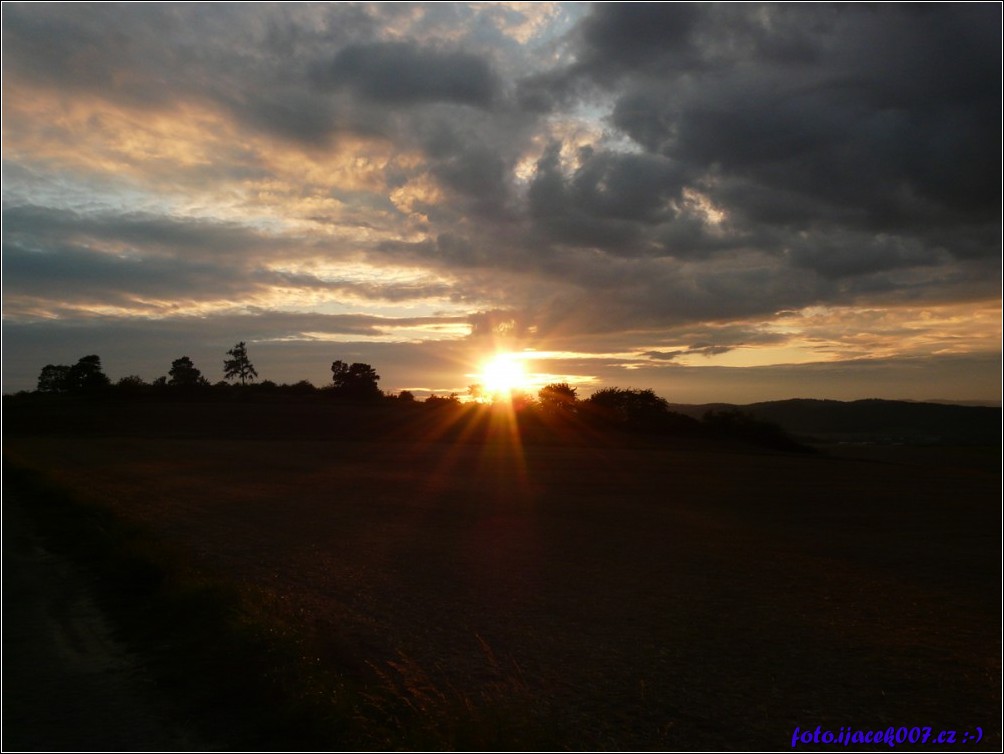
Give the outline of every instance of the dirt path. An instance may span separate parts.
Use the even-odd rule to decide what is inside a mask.
[[[171,719],[170,710],[140,660],[115,637],[110,623],[95,601],[88,575],[67,559],[46,550],[22,507],[5,495],[3,501],[3,644],[2,745],[4,751],[61,750],[189,750],[206,748],[179,722]]]

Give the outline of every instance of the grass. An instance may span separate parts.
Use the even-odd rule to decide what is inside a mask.
[[[128,522],[97,502],[51,482],[44,474],[4,462],[4,483],[6,494],[23,501],[41,535],[50,547],[68,556],[97,577],[99,599],[131,646],[144,654],[161,685],[179,705],[178,714],[195,720],[208,734],[207,739],[225,746],[311,746],[330,739],[330,717],[302,704],[288,704],[303,678],[296,678],[293,644],[273,639],[270,627],[249,619],[236,591],[221,583],[214,583],[191,571],[167,544],[140,526]]]
[[[419,749],[532,748],[787,748],[794,727],[921,725],[985,728],[984,749],[1000,746],[999,601],[999,524],[999,475],[957,463],[916,465],[784,454],[680,441],[624,448],[609,444],[514,446],[505,442],[299,439],[289,433],[258,439],[206,439],[179,432],[166,439],[147,426],[143,435],[5,437],[5,453],[15,465],[40,472],[77,501],[51,519],[82,515],[124,528],[110,538],[124,558],[110,569],[136,572],[149,629],[176,623],[164,664],[177,669],[178,696],[207,711],[206,724],[227,731],[227,716],[260,722],[238,745],[254,748],[415,748]],[[104,540],[81,556],[89,562],[111,547]],[[191,619],[174,620],[184,604],[191,604]],[[153,564],[128,567],[129,556]]]

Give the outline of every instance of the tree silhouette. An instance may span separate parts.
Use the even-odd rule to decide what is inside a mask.
[[[612,387],[597,391],[583,405],[597,418],[633,429],[648,432],[694,435],[700,433],[700,422],[688,416],[671,410],[667,401],[657,395],[650,389],[643,390]]]
[[[658,396],[650,389],[643,390],[612,387],[599,390],[591,396],[588,402],[589,408],[600,417],[637,429],[652,430],[665,428],[667,421],[672,415],[666,400]]]
[[[191,359],[187,355],[173,361],[169,373],[170,377],[168,384],[172,386],[183,387],[191,387],[208,384],[202,375],[200,370],[195,367]]]
[[[228,380],[239,378],[243,386],[250,379],[252,382],[258,375],[247,355],[246,345],[244,341],[240,342],[227,352],[227,356],[233,357],[224,361],[224,377]]]
[[[103,372],[100,357],[96,355],[89,355],[79,359],[77,363],[70,368],[70,378],[71,390],[75,392],[94,392],[110,387],[110,379]]]
[[[65,365],[55,365],[49,364],[44,366],[39,376],[37,386],[37,391],[47,393],[57,393],[68,392],[70,389],[70,367]]]
[[[103,373],[100,358],[96,355],[90,355],[80,358],[75,365],[71,366],[49,364],[42,368],[37,385],[38,392],[60,393],[64,392],[87,393],[99,391],[110,387],[111,383],[108,377]]]
[[[331,366],[334,394],[341,398],[352,401],[368,401],[381,398],[383,394],[379,389],[377,384],[380,377],[370,365],[362,363],[354,363],[349,365],[342,361],[336,359]]]
[[[577,400],[577,389],[564,383],[552,383],[547,385],[539,391],[538,396],[543,410],[553,412],[574,411]]]

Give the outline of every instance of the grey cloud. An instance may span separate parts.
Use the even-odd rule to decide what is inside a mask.
[[[152,86],[152,68],[169,63],[170,53],[157,35],[171,29],[170,15],[161,13],[162,7],[142,10],[143,23],[133,25],[133,14],[121,14],[116,7],[100,4],[72,11],[64,3],[39,6],[12,4],[4,7],[3,36],[5,76],[23,77],[35,83],[102,92],[111,97],[148,104],[163,100],[165,95],[160,87]],[[129,70],[132,76],[119,76]]]
[[[313,245],[300,243],[299,239],[267,236],[233,224],[195,220],[183,221],[151,215],[93,215],[34,206],[18,206],[4,209],[3,275],[8,314],[24,305],[49,300],[52,307],[106,303],[141,308],[143,297],[191,302],[229,300],[238,306],[277,286],[325,292],[330,295],[388,301],[402,301],[451,295],[451,286],[440,282],[399,283],[348,281],[267,269],[273,259],[292,260],[297,256],[324,253]]]
[[[642,354],[657,361],[672,361],[688,352],[684,349],[676,349],[678,350],[666,351],[646,351]]]
[[[529,210],[537,225],[552,241],[605,249],[612,252],[633,255],[651,254],[656,251],[647,232],[649,226],[672,220],[676,214],[669,201],[679,196],[682,185],[680,173],[670,161],[658,156],[586,151],[582,153],[582,165],[569,177],[561,169],[558,144],[552,144],[538,163],[535,177],[528,191]]]
[[[715,355],[722,354],[734,350],[734,346],[714,345],[697,345],[689,348],[687,353],[699,354],[708,357]]]
[[[378,30],[372,17],[360,7],[349,4],[318,4],[244,5],[235,14],[233,6],[210,4],[89,5],[81,7],[58,4],[34,7],[4,7],[4,55],[5,77],[79,93],[87,93],[106,101],[143,109],[167,107],[194,100],[227,108],[245,126],[309,145],[324,144],[335,132],[382,133],[382,118],[364,108],[349,108],[335,98],[318,94],[310,73],[331,56],[331,49],[372,38]]]
[[[643,354],[652,359],[659,361],[672,361],[677,359],[682,356],[697,354],[708,357],[730,352],[743,343],[738,343],[735,345],[721,345],[703,344],[691,346],[685,349],[680,349],[669,351],[647,351]]]
[[[68,311],[74,306],[121,306],[145,312],[157,308],[155,301],[171,301],[170,308],[182,310],[189,304],[201,300],[232,300],[236,305],[262,289],[228,267],[197,261],[180,261],[163,258],[144,259],[123,257],[72,246],[54,246],[42,251],[28,250],[5,240],[3,251],[5,310],[8,315],[15,315],[22,309],[43,309],[51,312]]]
[[[949,256],[947,249],[923,245],[914,239],[899,236],[844,234],[835,239],[824,233],[816,233],[808,237],[798,238],[787,251],[788,257],[794,265],[811,269],[826,277],[835,278],[858,276],[901,268],[935,265],[946,262]]]
[[[87,214],[54,208],[31,205],[4,207],[3,214],[5,237],[39,245],[42,251],[46,243],[75,241],[83,243],[116,244],[116,251],[151,254],[166,251],[198,256],[205,255],[215,257],[237,255],[246,258],[269,247],[274,241],[243,226],[215,221],[179,220],[168,217],[137,213],[115,214]]]
[[[833,284],[808,271],[789,268],[780,263],[747,267],[734,266],[727,260],[690,269],[680,264],[664,264],[662,259],[624,260],[628,266],[601,263],[591,274],[602,277],[605,269],[610,282],[606,285],[591,284],[576,294],[570,294],[540,313],[542,333],[559,332],[571,322],[581,327],[583,332],[608,332],[621,330],[674,327],[697,321],[738,319],[773,314],[779,301],[791,302],[792,307],[801,307],[839,298]],[[570,270],[571,279],[576,280],[584,273],[578,270]]]
[[[398,256],[427,265],[449,269],[459,269],[492,265],[492,258],[483,248],[473,244],[469,238],[451,233],[443,233],[435,238],[417,242],[388,241],[380,243],[377,248],[377,254]],[[379,261],[379,257],[374,257],[375,261]]]

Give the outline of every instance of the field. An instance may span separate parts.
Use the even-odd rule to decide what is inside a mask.
[[[147,422],[141,432],[20,432],[3,438],[6,464],[43,472],[60,487],[150,534],[190,581],[213,583],[237,595],[242,620],[275,637],[306,693],[339,709],[346,738],[324,742],[326,747],[653,749],[790,748],[794,729],[919,727],[984,733],[979,749],[1000,749],[1000,477],[997,469],[958,450],[947,463],[792,454],[696,440],[523,443],[503,431],[471,442],[433,432],[392,437],[305,437],[303,432],[161,432]]]

